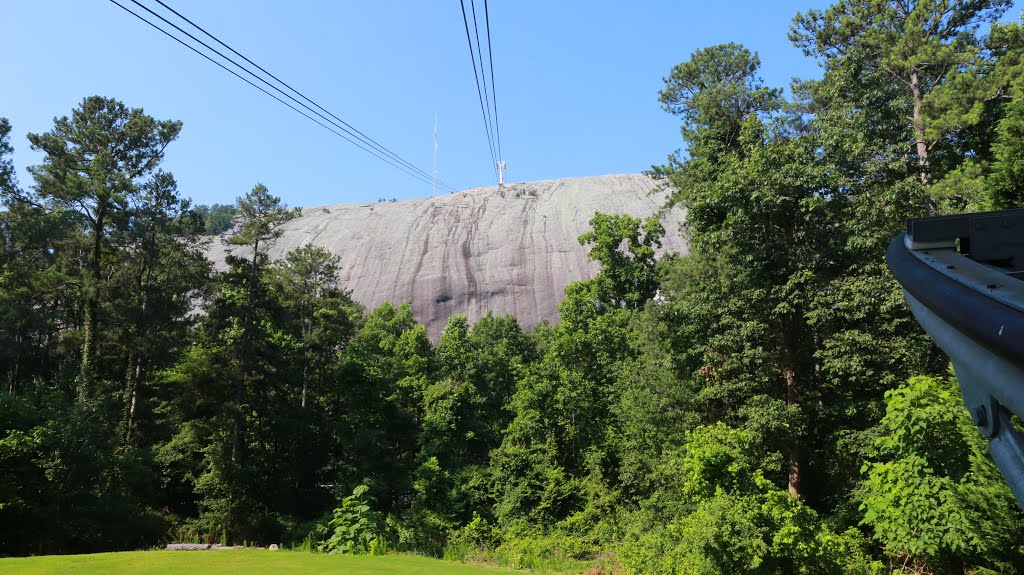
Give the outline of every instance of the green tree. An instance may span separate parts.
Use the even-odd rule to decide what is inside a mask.
[[[363,325],[350,345],[338,373],[339,381],[345,384],[345,401],[337,415],[343,419],[344,457],[356,476],[365,478],[381,508],[397,512],[405,510],[411,494],[422,414],[423,395],[432,378],[433,350],[424,327],[416,321],[410,306],[404,303],[399,306],[386,302],[367,314]]]
[[[611,440],[616,458],[619,462],[617,474],[620,481],[624,500],[633,503],[654,495],[656,488],[655,471],[664,453],[675,449],[686,441],[686,433],[692,430],[700,421],[694,389],[688,380],[682,378],[671,351],[668,325],[658,313],[664,305],[650,305],[633,320],[631,340],[640,355],[618,363],[615,385],[618,389],[618,396],[611,409],[614,429]]]
[[[998,139],[993,147],[996,161],[990,180],[992,193],[993,207],[999,209],[1012,209],[1024,207],[1024,188],[1021,184],[1024,179],[1024,148],[1021,144],[1024,139],[1024,100],[1016,99],[1007,106],[1006,115],[998,124]]]
[[[161,425],[168,433],[158,452],[158,459],[178,498],[178,508],[195,516],[190,527],[204,538],[227,536],[231,541],[272,536],[282,513],[303,514],[309,501],[311,474],[307,466],[295,465],[304,414],[300,406],[302,365],[304,360],[301,322],[286,311],[286,297],[265,252],[280,233],[280,227],[298,212],[286,208],[260,184],[239,201],[240,231],[230,239],[244,250],[244,258],[231,254],[226,258],[230,269],[214,277],[212,296],[206,303],[202,320],[192,335],[191,344],[175,364],[160,372]],[[317,460],[322,451],[319,446],[310,452],[310,461]],[[267,493],[280,493],[279,497],[260,496]]]
[[[951,140],[956,150],[955,159],[961,163],[951,168],[929,191],[940,203],[940,209],[974,211],[1015,208],[1024,205],[1019,176],[1021,123],[1021,89],[1024,79],[1024,29],[1019,22],[992,23],[979,55],[971,65],[955,70],[948,81],[947,97],[926,101],[925,113],[930,122],[956,134]]]
[[[1021,183],[1021,163],[1024,158],[1020,143],[1024,124],[1024,114],[1021,99],[1024,94],[1024,26],[1019,22],[993,24],[986,44],[992,58],[978,76],[986,79],[984,95],[988,103],[998,102],[1001,115],[995,127],[990,156],[986,155],[978,160],[965,163],[976,172],[982,171],[980,179],[983,187],[987,188],[991,196],[991,207],[998,209],[1010,209],[1024,206],[1024,190]],[[985,173],[982,159],[991,161],[991,173]],[[982,202],[983,209],[989,206]]]
[[[5,209],[0,214],[0,367],[9,393],[19,393],[23,382],[30,381],[49,360],[49,354],[42,354],[42,342],[57,338],[59,319],[68,319],[53,303],[62,297],[55,294],[66,279],[56,256],[51,248],[69,235],[69,222],[64,218],[49,215],[44,210],[28,201],[18,188],[9,154],[14,152],[9,140],[10,124],[4,119],[0,119],[0,198]]]
[[[501,444],[503,432],[513,417],[508,405],[516,388],[516,376],[535,354],[533,346],[512,316],[498,317],[488,313],[470,328],[464,315],[451,316],[435,350],[435,381],[424,390],[419,454],[415,482],[417,498],[413,505],[414,516],[427,546],[439,552],[450,531],[480,516],[489,517],[492,500],[488,464],[491,451]]]
[[[340,259],[323,248],[307,245],[291,250],[275,267],[276,283],[284,301],[284,307],[294,315],[298,338],[302,343],[302,389],[300,403],[302,409],[306,409],[312,377],[318,380],[317,389],[322,388],[322,377],[334,354],[340,352],[354,334],[361,310],[348,293],[339,287],[338,266]]]
[[[789,106],[785,113],[767,112],[747,116],[737,139],[728,149],[698,137],[690,145],[688,158],[661,171],[675,189],[674,200],[687,209],[687,232],[692,253],[667,265],[662,290],[666,303],[656,313],[668,322],[679,371],[696,386],[695,405],[706,422],[723,421],[755,431],[762,440],[762,461],[769,478],[779,477],[770,468],[781,466],[790,494],[807,497],[801,485],[809,471],[814,488],[828,484],[831,452],[850,453],[833,447],[853,429],[863,431],[877,421],[880,392],[908,373],[896,365],[929,367],[926,341],[900,302],[898,288],[881,267],[880,255],[902,221],[903,199],[911,197],[899,174],[888,182],[891,165],[876,173],[869,157],[888,132],[839,134],[847,116],[806,117],[807,107]],[[813,505],[830,496],[827,489],[809,495]],[[870,184],[890,184],[895,189],[867,190]],[[832,417],[845,422],[836,435]],[[869,146],[849,140],[870,136]],[[686,129],[698,133],[707,127],[692,126]]]
[[[991,193],[993,207],[999,209],[1010,209],[1024,207],[1024,188],[1021,177],[1024,173],[1024,150],[1021,143],[1024,136],[1024,53],[1024,27],[1019,22],[993,27],[991,43],[996,47],[999,57],[993,68],[998,95],[1010,100],[1001,106],[1003,115],[996,126],[995,140],[992,145],[992,171],[987,183]]]
[[[728,388],[718,383],[722,378],[745,390],[730,401],[741,403],[727,421],[747,410],[746,419],[753,421],[760,409],[777,409],[787,423],[775,432],[787,452],[789,493],[800,495],[803,408],[809,395],[815,393],[813,347],[818,336],[808,322],[814,295],[836,272],[833,259],[838,247],[828,225],[836,207],[822,191],[828,187],[811,138],[793,133],[787,125],[767,125],[752,117],[746,121],[736,153],[718,156],[712,166],[702,155],[693,160],[679,193],[687,213],[692,249],[702,254],[712,255],[736,276],[720,284],[712,274],[698,279],[700,291],[680,302],[690,316],[702,308],[693,306],[701,300],[712,306],[704,362],[695,375],[712,401]]]
[[[88,395],[95,375],[95,360],[97,356],[97,332],[100,320],[99,303],[105,296],[105,269],[110,265],[104,258],[110,251],[109,238],[117,224],[126,220],[125,215],[140,195],[143,187],[156,172],[167,145],[177,137],[182,123],[175,121],[158,121],[145,114],[141,108],[130,109],[116,100],[94,96],[85,99],[72,115],[56,119],[52,131],[28,136],[32,149],[45,153],[43,164],[29,169],[36,181],[36,196],[51,209],[71,212],[79,219],[87,236],[88,246],[82,295],[83,326],[80,375],[84,394]]]
[[[67,401],[60,392],[39,396],[0,394],[0,553],[11,555],[94,552],[101,550],[134,549],[152,544],[165,534],[169,526],[165,517],[153,508],[160,483],[138,459],[120,452],[118,438],[87,404]]]
[[[228,265],[245,270],[244,303],[239,311],[238,319],[241,331],[237,352],[239,371],[235,391],[235,416],[232,430],[231,459],[235,463],[239,460],[243,418],[242,413],[246,387],[251,386],[251,367],[254,362],[251,356],[253,333],[257,326],[256,322],[258,293],[266,290],[259,285],[262,281],[262,272],[267,263],[266,253],[270,246],[283,232],[280,227],[301,213],[301,208],[289,209],[262,184],[257,184],[248,194],[237,199],[237,208],[240,230],[228,238],[228,244],[235,246],[241,246],[252,249],[247,261],[232,255],[227,258]]]
[[[654,246],[658,245],[663,229],[655,217],[644,221],[626,215],[610,216],[598,213],[591,221],[592,231],[580,237],[581,244],[590,245],[589,258],[602,264],[602,269],[593,279],[569,285],[560,307],[561,325],[541,333],[538,346],[543,356],[519,369],[516,390],[508,405],[513,414],[499,447],[491,452],[491,473],[496,495],[495,515],[499,525],[509,529],[513,526],[572,524],[574,530],[593,528],[599,522],[601,501],[614,487],[604,479],[614,475],[614,441],[619,432],[612,412],[622,392],[618,375],[619,365],[638,356],[631,343],[631,320],[656,292]]]
[[[730,43],[712,46],[694,52],[688,60],[675,66],[668,77],[663,79],[665,86],[658,94],[665,111],[684,118],[682,130],[683,138],[692,143],[703,141],[729,147],[737,141],[743,121],[751,115],[776,110],[781,106],[780,90],[765,87],[756,75],[761,63],[758,56],[739,44]]]
[[[206,235],[220,235],[230,230],[234,224],[234,217],[238,211],[234,204],[223,204],[215,203],[211,206],[203,205],[196,206],[196,211],[202,216],[204,224],[204,230]]]
[[[642,221],[627,215],[608,215],[597,212],[589,222],[592,229],[578,238],[582,246],[590,245],[588,260],[601,262],[601,271],[595,280],[596,294],[602,303],[608,306],[637,308],[654,296],[657,288],[657,280],[655,272],[655,247],[661,247],[661,238],[665,231],[658,218],[650,217]]]
[[[503,431],[511,420],[507,405],[515,391],[517,374],[535,355],[532,344],[524,335],[513,316],[497,317],[488,313],[469,329],[465,315],[452,315],[437,345],[435,353],[435,372],[440,379],[428,388],[424,397],[424,416],[421,443],[424,457],[439,457],[446,469],[458,469],[465,466],[485,464],[491,450],[500,444]]]
[[[22,542],[4,552],[73,552],[151,544],[167,531],[167,521],[152,509],[160,503],[158,479],[148,450],[127,449],[146,445],[153,437],[138,438],[140,430],[155,431],[151,416],[141,425],[150,371],[172,362],[187,335],[190,296],[203,290],[208,263],[196,248],[187,203],[178,197],[172,176],[158,169],[162,146],[175,137],[179,124],[157,121],[114,101],[87,99],[71,118],[57,119],[53,132],[30,138],[48,156],[35,169],[36,193],[24,193],[11,182],[0,191],[5,211],[0,214],[0,321],[0,361],[10,395],[22,397],[16,417],[9,410],[0,417],[0,435],[14,440],[15,464],[25,476],[18,498],[19,514],[2,519],[30,530],[13,538]],[[96,264],[103,270],[97,284]]]
[[[244,196],[237,198],[236,209],[240,227],[238,231],[227,239],[228,243],[233,246],[246,246],[252,250],[249,260],[255,274],[259,266],[265,263],[266,252],[272,244],[284,232],[279,228],[301,214],[301,208],[290,209],[277,197],[272,195],[264,184],[258,184]]]
[[[293,480],[282,483],[284,488],[294,491],[294,504],[287,509],[288,513],[314,516],[320,513],[328,495],[339,496],[353,478],[335,460],[345,458],[338,452],[345,443],[342,437],[344,427],[335,414],[338,404],[348,400],[345,382],[339,381],[336,372],[362,321],[362,307],[351,299],[350,293],[339,286],[337,257],[322,248],[307,245],[293,250],[269,269],[270,284],[279,298],[282,314],[279,321],[293,348],[286,356],[278,358],[279,370],[295,374],[295,386],[284,389],[279,400],[287,403],[287,412],[298,419],[289,422],[278,416],[272,419],[281,420],[274,437],[278,443],[293,446],[275,457],[286,463],[279,475]],[[281,409],[285,406],[270,404],[269,409]],[[337,487],[324,489],[325,484]]]
[[[310,474],[307,465],[296,465],[300,448],[310,461],[319,460],[321,446],[300,444],[302,419],[298,398],[301,391],[302,343],[291,331],[291,320],[272,284],[268,267],[253,280],[248,261],[239,259],[228,271],[214,277],[213,295],[188,347],[176,363],[158,374],[160,424],[168,436],[158,447],[157,458],[174,499],[174,510],[189,515],[188,530],[211,543],[224,538],[231,541],[252,540],[275,537],[282,512],[300,516],[308,502]]]
[[[926,112],[926,106],[947,107],[949,102],[936,102],[958,98],[962,87],[948,81],[959,70],[970,67],[981,54],[981,41],[975,32],[980,24],[994,22],[1012,3],[1008,0],[953,2],[934,0],[917,0],[910,2],[891,0],[842,0],[824,11],[812,10],[796,16],[789,38],[809,56],[821,58],[827,70],[843,70],[886,81],[900,95],[899,104],[902,116],[909,120],[907,141],[916,156],[920,183],[927,185],[933,182],[932,151],[952,134],[956,126],[947,121],[933,122]],[[929,199],[929,209],[935,208]]]
[[[108,306],[112,324],[120,327],[107,330],[104,335],[115,342],[123,357],[124,372],[122,434],[126,446],[134,446],[139,422],[139,412],[148,395],[144,387],[152,373],[168,367],[177,359],[176,352],[188,340],[193,298],[205,293],[209,283],[210,265],[201,249],[199,219],[190,209],[188,201],[179,196],[172,174],[158,171],[142,188],[126,221],[119,224],[118,247],[110,253],[112,271],[107,280],[112,296]]]
[[[12,193],[16,186],[16,181],[13,164],[10,155],[13,154],[13,148],[10,143],[9,135],[10,137],[11,126],[8,119],[0,117],[0,188],[6,196]]]

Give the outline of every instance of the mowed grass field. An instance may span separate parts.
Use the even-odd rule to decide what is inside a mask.
[[[384,556],[355,556],[323,555],[300,552],[255,550],[210,550],[206,551],[147,551],[0,559],[0,574],[36,575],[51,574],[106,574],[129,573],[135,575],[179,574],[186,575],[255,574],[321,575],[322,574],[359,575],[494,575],[511,571],[460,564],[421,557],[400,555]]]

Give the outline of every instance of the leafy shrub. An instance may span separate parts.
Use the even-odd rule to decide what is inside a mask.
[[[327,523],[327,531],[330,537],[319,545],[318,550],[325,553],[363,555],[361,554],[382,555],[388,550],[379,515],[374,512],[363,497],[369,489],[366,485],[359,485],[353,490],[353,494],[343,499],[341,505],[333,511],[333,518]]]
[[[592,534],[579,535],[568,532],[569,526],[563,522],[549,529],[543,529],[534,523],[522,520],[513,522],[503,527],[498,527],[479,515],[474,515],[474,519],[462,527],[450,530],[444,554],[445,559],[541,573],[578,573],[587,572],[616,573],[621,572],[621,566],[615,554],[602,549],[595,542]]]
[[[627,537],[620,550],[623,563],[631,573],[642,574],[730,575],[735,574],[778,575],[803,574],[875,574],[883,572],[882,565],[869,559],[865,549],[867,541],[856,529],[836,534],[822,522],[816,513],[805,504],[761,478],[759,494],[732,494],[721,491],[699,503],[693,512],[678,518],[665,526],[641,524],[632,537]]]
[[[449,560],[481,562],[485,560],[487,551],[496,547],[500,539],[500,535],[494,526],[474,512],[473,519],[463,527],[454,529],[449,533],[448,544],[444,551],[444,558]]]
[[[689,434],[687,443],[680,453],[667,455],[660,474],[673,479],[632,518],[632,526],[619,550],[623,565],[633,574],[652,574],[722,575],[731,574],[784,575],[795,574],[866,574],[882,572],[882,564],[870,560],[865,549],[867,541],[856,529],[836,534],[822,521],[814,510],[765,479],[748,447],[755,438],[749,432],[718,425],[697,428]]]
[[[988,455],[985,440],[974,426],[953,382],[924,376],[912,378],[907,384],[885,393],[887,407],[872,459],[861,468],[866,477],[860,491],[863,523],[871,527],[876,540],[884,544],[886,552],[896,565],[910,565],[929,570],[960,569],[964,564],[1001,571],[1012,571],[1024,564],[1016,534],[1021,530],[1021,514],[1011,493]]]

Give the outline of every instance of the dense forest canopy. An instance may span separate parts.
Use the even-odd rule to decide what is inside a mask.
[[[843,0],[825,10],[795,15],[789,38],[823,66],[820,80],[795,80],[789,93],[761,82],[758,55],[737,43],[708,46],[667,72],[659,101],[680,124],[685,148],[651,170],[685,209],[689,254],[654,257],[664,231],[656,219],[596,213],[581,241],[602,271],[567,288],[558,323],[523,332],[514,317],[452,318],[435,345],[405,303],[364,310],[338,284],[338,256],[308,245],[271,262],[266,251],[296,212],[258,183],[233,206],[192,206],[160,163],[183,127],[110,98],[92,96],[27,143],[44,156],[25,185],[14,180],[12,125],[0,119],[0,554],[18,555],[141,548],[171,541],[305,543],[325,551],[378,552],[390,549],[531,568],[640,573],[1017,573],[1024,570],[1024,516],[997,472],[962,403],[946,360],[915,323],[883,261],[884,249],[911,216],[1024,206],[1024,29],[1019,21],[1002,22],[1009,0]],[[216,273],[203,254],[204,241],[229,231],[228,270]]]

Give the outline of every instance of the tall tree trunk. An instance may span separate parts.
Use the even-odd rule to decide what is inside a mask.
[[[301,407],[303,411],[303,420],[305,417],[305,412],[307,404],[307,398],[309,386],[309,359],[307,354],[306,360],[303,366],[303,380],[301,400]]]
[[[136,350],[131,353],[128,364],[127,383],[125,429],[124,445],[127,449],[130,445],[135,424],[135,414],[138,403],[139,391],[145,358],[145,346],[139,345]],[[130,337],[141,338],[146,328],[146,316],[148,300],[146,287],[151,284],[152,276],[152,266],[148,256],[143,259],[143,265],[136,279],[136,289],[141,301],[135,321],[134,332]],[[150,243],[155,245],[155,238],[151,238]]]
[[[307,319],[306,313],[302,312],[300,317],[301,333],[303,341],[303,355],[304,359],[301,403],[303,428],[305,423],[305,412],[307,404],[307,398],[309,390],[309,375],[312,353],[310,341],[312,332],[312,319]],[[312,318],[313,314],[312,311],[308,316]],[[304,305],[299,309],[305,309]]]
[[[94,377],[94,366],[96,351],[96,338],[98,327],[98,311],[99,287],[101,280],[101,266],[103,231],[105,224],[106,207],[101,203],[97,208],[96,218],[93,227],[93,242],[89,273],[92,284],[87,287],[84,314],[84,329],[79,377],[79,396],[82,401],[91,394]]]
[[[240,438],[242,414],[241,412],[242,406],[244,387],[244,375],[238,379],[236,386],[235,401],[235,411],[233,423],[232,436],[231,461],[236,464],[239,458]]]
[[[236,385],[235,396],[235,412],[232,433],[231,461],[236,464],[239,460],[240,439],[242,424],[242,409],[245,387],[249,374],[249,349],[252,326],[251,315],[254,299],[254,291],[257,279],[256,267],[258,258],[259,240],[254,241],[253,254],[250,266],[246,299],[246,305],[243,311],[243,330],[240,345],[240,356],[239,360],[240,374]]]
[[[96,306],[91,294],[87,299],[85,307],[83,320],[84,328],[78,386],[79,401],[85,400],[91,394],[92,380],[92,369],[96,323]]]
[[[795,498],[800,498],[800,441],[798,436],[794,436],[791,442],[788,457],[788,491],[791,496]],[[787,389],[787,405],[794,405],[798,403],[798,392],[796,374],[792,367],[787,366],[784,373]]]
[[[784,351],[783,366],[783,376],[786,387],[786,400],[788,406],[800,406],[800,394],[798,373],[799,361],[798,345],[800,338],[798,332],[797,321],[792,319],[783,323],[783,338]],[[795,434],[791,439],[787,458],[788,462],[788,491],[791,496],[798,499],[800,495],[800,473],[801,443],[799,434]]]
[[[126,448],[130,445],[135,424],[135,416],[138,400],[144,361],[141,354],[136,353],[134,359],[129,365],[127,403],[127,409],[125,427],[125,434],[124,443]]]
[[[40,359],[40,369],[43,375],[49,375],[50,365],[50,354],[53,336],[53,327],[49,325],[43,339],[43,347]]]
[[[15,336],[15,342],[17,350],[13,364],[10,372],[9,389],[10,395],[15,395],[17,391],[18,387],[20,364],[23,351],[23,340],[22,329],[17,329]]]
[[[919,77],[917,71],[912,71],[910,75],[910,86],[913,102],[913,111],[912,122],[921,184],[926,187],[931,183],[932,179],[930,171],[929,153],[924,126],[923,111],[923,97],[919,81]],[[929,194],[925,199],[926,207],[929,213],[934,213],[936,206]]]

